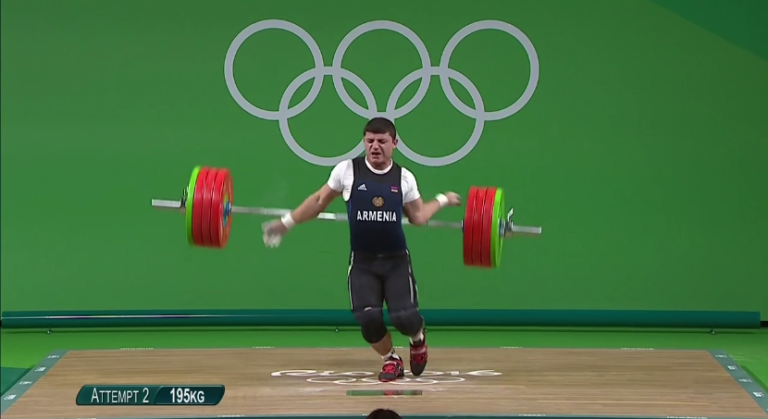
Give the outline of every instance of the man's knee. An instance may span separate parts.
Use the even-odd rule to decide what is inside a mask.
[[[369,307],[353,313],[361,328],[362,335],[367,342],[373,344],[381,341],[385,337],[388,332],[383,320],[383,312],[382,308]]]
[[[389,316],[393,326],[401,333],[407,336],[414,336],[421,332],[424,325],[424,321],[417,308],[409,308],[409,309],[389,311]]]

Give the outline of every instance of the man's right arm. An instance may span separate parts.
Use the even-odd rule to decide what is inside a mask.
[[[289,228],[307,221],[317,218],[320,213],[325,210],[330,203],[342,193],[333,190],[328,184],[324,184],[320,189],[309,196],[294,210],[290,213],[283,216],[282,222]]]
[[[282,217],[281,220],[286,227],[290,229],[294,226],[317,218],[320,213],[324,211],[331,202],[336,198],[342,195],[343,190],[344,174],[346,167],[347,161],[343,161],[335,166],[331,173],[328,181],[318,190],[306,198],[296,209]]]

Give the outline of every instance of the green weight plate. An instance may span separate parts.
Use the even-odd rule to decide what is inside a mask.
[[[193,228],[192,230],[193,222],[192,224],[193,216],[193,207],[195,187],[197,179],[201,166],[196,166],[192,172],[187,190],[185,206],[186,226],[186,233],[189,244],[194,245]]]
[[[494,201],[493,218],[491,241],[491,267],[494,268],[500,266],[501,260],[502,250],[504,239],[502,230],[500,230],[504,222],[505,210],[504,192],[502,188],[497,188]]]

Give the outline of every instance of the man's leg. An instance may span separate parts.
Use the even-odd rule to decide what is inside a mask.
[[[413,375],[418,376],[425,370],[428,358],[428,347],[426,341],[426,336],[424,319],[419,312],[418,290],[414,276],[409,252],[407,254],[393,263],[384,282],[384,295],[391,322],[400,333],[409,337],[410,345],[410,370]]]
[[[365,262],[355,261],[352,256],[348,276],[348,285],[351,303],[351,309],[354,316],[360,325],[363,337],[382,358],[385,362],[379,375],[379,381],[392,381],[404,376],[404,368],[402,359],[395,353],[391,337],[383,320],[383,292],[382,283],[367,266]]]

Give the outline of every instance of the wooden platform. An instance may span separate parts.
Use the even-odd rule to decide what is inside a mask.
[[[533,349],[509,348],[475,349],[431,348],[428,370],[420,377],[407,376],[397,383],[384,384],[375,380],[382,361],[369,349],[299,349],[254,348],[250,349],[70,351],[51,355],[5,395],[3,403],[2,419],[214,417],[220,415],[242,415],[249,417],[267,415],[326,415],[330,416],[363,415],[378,407],[389,407],[404,415],[446,415],[582,417],[623,418],[691,417],[708,418],[768,418],[768,412],[754,382],[739,381],[740,370],[727,355],[700,351]],[[74,397],[85,384],[224,384],[227,392],[220,404],[213,406],[76,406]],[[403,397],[349,397],[346,392],[353,389],[421,389],[423,395]]]

